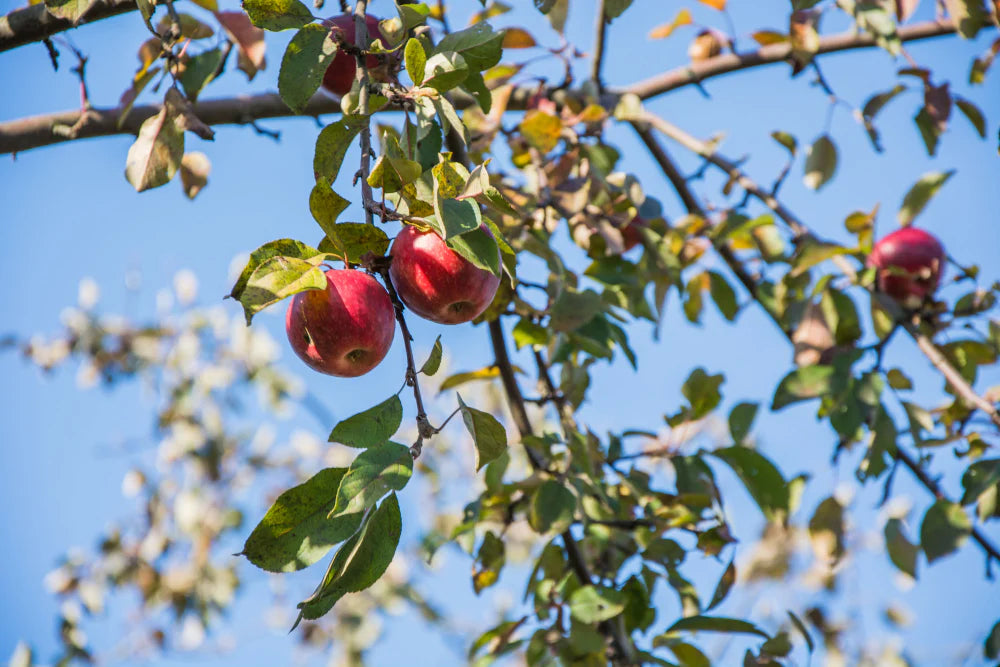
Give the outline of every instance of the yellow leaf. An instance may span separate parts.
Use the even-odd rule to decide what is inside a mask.
[[[690,25],[692,22],[691,12],[686,8],[682,8],[671,23],[659,26],[653,29],[649,34],[649,39],[663,39],[669,37],[673,32],[677,28],[684,25]]]
[[[762,46],[767,46],[773,44],[783,43],[788,41],[787,35],[776,31],[768,30],[753,32],[752,37],[756,42]]]
[[[504,33],[504,37],[502,45],[504,49],[518,49],[535,47],[537,43],[530,33],[523,29],[514,27],[506,29]]]
[[[707,5],[717,10],[722,11],[725,9],[727,0],[699,0],[703,4]]]

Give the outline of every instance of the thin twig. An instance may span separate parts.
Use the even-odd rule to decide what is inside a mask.
[[[370,121],[369,114],[369,75],[367,67],[368,33],[366,21],[367,0],[357,0],[354,12],[355,34],[355,43],[360,47],[360,53],[356,55],[357,67],[357,80],[359,84],[359,113],[367,119],[360,133],[361,163],[361,184],[362,196],[365,212],[365,220],[368,225],[375,225],[371,208],[373,201],[372,189],[368,182],[368,178],[370,170],[370,159],[372,154]]]
[[[412,346],[412,336],[407,325],[404,314],[404,306],[393,285],[390,277],[388,265],[381,265],[377,270],[390,296],[403,339],[407,362],[405,383],[412,387],[417,413],[416,418],[418,433],[417,439],[411,447],[411,454],[414,459],[418,458],[421,453],[424,439],[428,439],[438,432],[444,425],[437,429],[431,426],[426,413],[420,389],[418,376]]]

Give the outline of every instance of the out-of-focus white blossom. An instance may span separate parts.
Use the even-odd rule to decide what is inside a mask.
[[[146,477],[141,471],[133,469],[128,471],[124,476],[122,482],[122,493],[124,497],[131,498],[137,496],[141,491],[146,481]]]
[[[198,280],[194,273],[188,269],[182,269],[176,273],[173,279],[173,285],[175,294],[180,305],[185,306],[190,305],[197,298],[198,288]]]
[[[90,277],[85,277],[80,282],[78,286],[78,304],[82,310],[91,310],[98,303],[100,296],[100,289],[96,281]]]

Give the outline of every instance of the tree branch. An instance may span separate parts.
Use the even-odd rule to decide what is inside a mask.
[[[137,134],[142,121],[160,112],[160,105],[146,105],[133,108],[125,121],[119,124],[120,109],[96,109],[89,112],[91,116],[71,135],[53,133],[52,128],[58,126],[74,127],[80,120],[80,110],[52,113],[0,123],[0,154],[23,152],[30,149],[71,140],[120,134]],[[788,45],[772,45],[753,52],[737,54],[723,54],[700,62],[687,65],[635,84],[603,93],[599,102],[607,108],[613,108],[622,94],[632,93],[647,99],[735,71],[784,61],[790,51]],[[194,112],[205,124],[248,124],[256,120],[295,116],[275,92],[203,101],[194,105]],[[864,35],[843,34],[821,39],[819,54],[871,47],[875,44],[870,37]],[[955,31],[950,24],[931,21],[900,28],[899,35],[903,42],[951,34]],[[340,112],[339,101],[320,94],[308,103],[302,115],[307,117]],[[508,104],[508,110],[524,110],[530,97],[538,92],[537,85],[519,86],[512,94]],[[576,90],[553,89],[548,92],[555,101],[584,100],[583,92]],[[453,102],[457,109],[463,109],[475,103],[469,95],[453,94]],[[399,105],[390,103],[384,110],[399,111]],[[4,19],[0,19],[0,45],[3,41],[2,27]],[[36,11],[43,6],[37,5],[29,9]]]
[[[643,120],[723,171],[749,193],[770,208],[789,228],[797,239],[825,242],[819,238],[786,207],[749,177],[731,160],[717,153],[712,147],[665,120],[647,112],[643,116]],[[901,323],[933,366],[939,370],[949,386],[970,405],[986,414],[994,424],[1000,427],[1000,413],[995,406],[978,394],[974,389],[949,362],[930,338],[921,332],[919,328],[892,299],[881,299],[880,303],[896,321]],[[846,257],[839,255],[830,258],[843,274],[852,280],[856,278],[856,269]],[[871,298],[878,298],[874,293]]]
[[[66,19],[58,18],[50,14],[45,4],[41,3],[15,10],[4,16],[0,16],[0,53],[29,43],[40,42],[57,34],[81,25],[136,10],[136,0],[97,0],[93,7],[76,24]]]
[[[597,87],[598,91],[603,90],[603,85],[601,77],[601,71],[604,57],[606,33],[608,22],[606,19],[605,4],[605,0],[600,0],[598,4],[596,15],[596,30],[594,52],[592,63],[591,78]]]
[[[956,392],[990,415],[995,424],[996,409],[979,396],[974,390],[948,362],[931,340],[917,330],[914,324],[903,319],[903,324],[917,342],[918,346],[938,369]],[[690,213],[702,215],[703,210],[677,168],[656,139],[642,123],[632,123],[635,129],[662,169]],[[926,472],[914,458],[897,445],[894,456],[904,464],[927,490],[938,499],[948,499],[940,487]],[[1000,562],[1000,551],[978,527],[972,527],[972,537],[983,549],[987,556]],[[740,261],[725,247],[716,244],[720,255],[732,271],[739,276],[746,273]],[[785,330],[780,321],[756,296],[757,301],[791,341],[791,332]],[[707,158],[715,154],[704,146],[694,152]],[[802,236],[814,238],[809,230],[802,225]],[[757,293],[748,287],[752,296]],[[716,156],[728,164],[732,163]]]
[[[699,84],[708,79],[745,69],[783,62],[789,58],[791,51],[790,43],[782,43],[762,47],[756,51],[740,53],[727,53],[671,70],[632,85],[622,92],[634,93],[643,100],[690,85]],[[928,21],[898,28],[898,36],[903,43],[953,34],[956,28],[949,22]],[[875,46],[874,38],[866,34],[847,33],[821,38],[817,55]]]

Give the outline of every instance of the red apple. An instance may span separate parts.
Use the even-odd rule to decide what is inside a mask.
[[[356,73],[356,59],[354,55],[341,50],[336,55],[324,75],[322,86],[329,91],[339,96],[347,94],[351,89]],[[343,34],[343,38],[347,43],[353,44],[365,49],[369,44],[359,45],[356,44],[354,17],[350,14],[342,14],[323,21],[323,25],[330,28],[332,32],[339,31]],[[370,15],[366,15],[366,23],[369,43],[377,37],[383,46],[388,48],[388,43],[379,28],[379,19]],[[366,60],[366,65],[376,80],[384,80],[384,74],[379,69],[380,62],[378,57],[369,55]]]
[[[624,246],[624,252],[629,251],[641,242],[641,236],[639,230],[644,227],[648,227],[648,221],[636,215],[622,230]]]
[[[923,230],[912,227],[904,227],[888,235],[876,243],[867,260],[867,265],[878,269],[877,281],[878,289],[910,308],[916,308],[937,289],[946,256],[944,249],[938,239]]]
[[[389,349],[394,336],[395,314],[388,292],[375,278],[359,270],[330,270],[325,273],[327,280],[326,290],[310,290],[298,293],[291,300],[286,315],[286,332],[290,343],[297,356],[315,371],[339,377],[356,377],[369,372],[382,361]]]
[[[489,271],[476,266],[450,248],[442,238],[432,231],[422,232],[411,226],[405,226],[396,237],[391,248],[390,277],[399,297],[408,308],[421,317],[442,324],[457,324],[471,321],[489,306],[499,286],[500,278]],[[490,233],[486,227],[480,227],[485,233]]]

